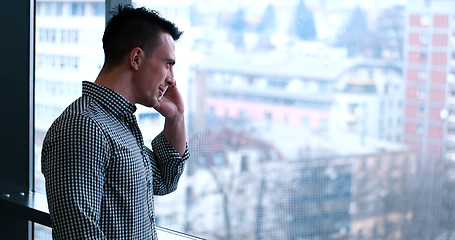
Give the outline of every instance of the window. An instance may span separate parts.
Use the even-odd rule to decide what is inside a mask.
[[[360,111],[358,111],[359,104],[357,103],[350,103],[348,106],[348,112],[352,114],[356,114]]]
[[[417,125],[416,132],[421,135],[422,133],[423,135],[424,127],[423,123],[418,123]]]
[[[41,172],[40,159],[39,159],[42,141],[47,130],[55,118],[73,101],[81,95],[81,84],[82,80],[94,81],[104,60],[101,39],[104,29],[104,15],[85,14],[84,8],[90,3],[82,1],[43,1],[37,0],[36,28],[38,32],[38,39],[44,41],[36,41],[35,56],[36,61],[35,70],[35,110],[35,156],[39,156],[35,160],[35,181],[36,191],[44,194],[44,180]],[[79,21],[78,25],[71,24],[75,16],[84,17],[85,21]],[[48,11],[40,11],[41,8],[52,9]],[[71,8],[71,13],[65,12],[67,8]],[[104,6],[104,2],[100,0],[98,4]],[[68,24],[53,24],[57,22]],[[96,49],[90,52],[86,49]]]
[[[425,62],[426,61],[428,56],[427,52],[421,51],[420,54],[420,58],[421,62]]]
[[[427,70],[425,69],[420,69],[418,72],[418,76],[419,80],[424,80],[424,81],[428,78],[428,74],[429,75]]]
[[[249,171],[249,169],[248,156],[244,155],[241,158],[241,168],[240,166],[241,172],[245,172]]]
[[[38,41],[41,42],[55,42],[56,40],[56,30],[54,29],[49,29],[41,28],[43,29],[38,29]]]
[[[85,12],[85,7],[86,3],[82,2],[74,2],[72,3],[71,4],[71,12],[72,16],[83,16]]]
[[[423,26],[427,27],[431,25],[432,20],[432,16],[428,14],[423,14],[422,16],[421,14],[420,20],[421,26]]]
[[[442,0],[434,5],[412,0],[397,6],[397,1],[381,1],[381,5],[361,0],[354,6],[351,1],[224,1],[206,0],[184,1],[137,1],[132,4],[158,10],[165,17],[175,22],[185,33],[176,43],[177,61],[175,75],[186,103],[188,139],[192,155],[176,193],[156,198],[156,207],[174,211],[157,212],[157,221],[179,231],[210,239],[348,239],[354,236],[365,239],[417,239],[424,234],[430,239],[442,239],[455,233],[455,222],[451,216],[437,213],[451,212],[451,204],[455,199],[452,189],[455,183],[448,173],[454,168],[443,153],[430,155],[431,144],[445,146],[447,139],[431,137],[429,127],[447,125],[444,119],[433,119],[429,112],[432,103],[425,96],[435,80],[430,71],[448,71],[455,60],[450,59],[435,66],[428,59],[433,53],[433,47],[408,46],[405,40],[412,34],[418,34],[426,45],[431,45],[432,16],[444,14],[454,19],[455,6],[452,0]],[[35,184],[37,192],[45,192],[40,169],[40,145],[48,127],[67,105],[80,95],[81,80],[94,81],[104,61],[101,39],[104,28],[104,1],[58,1],[36,0],[35,163]],[[145,142],[149,143],[161,129],[164,119],[152,109],[138,108],[137,115]],[[391,95],[381,91],[394,73],[400,83],[412,82],[410,71],[420,78],[406,91],[417,91],[416,99],[405,98],[398,90]],[[376,83],[375,89],[361,94],[332,90],[346,79],[351,79],[361,88],[367,89],[366,80]],[[345,125],[359,110],[359,103],[365,103],[355,131]],[[439,34],[453,34],[455,29],[438,27]],[[439,46],[434,48],[440,52],[449,52],[449,47]],[[407,160],[404,166],[395,165],[398,158]],[[47,236],[49,230],[44,229],[34,236]],[[387,66],[387,75],[376,70]],[[389,171],[383,171],[389,166],[398,166]],[[366,66],[369,71],[355,71]],[[417,63],[414,58],[425,60]],[[74,24],[58,24],[66,21]]]
[[[270,122],[272,119],[272,113],[268,112],[267,112],[263,115],[265,115],[265,119]]]
[[[426,87],[424,86],[419,86],[417,93],[417,96],[420,98],[425,98],[426,94]]]
[[[429,34],[428,32],[424,32],[419,35],[419,39],[421,43],[421,44],[426,45],[429,43]]]
[[[418,112],[421,116],[422,115],[425,113],[425,104],[423,103],[419,103],[418,106]]]
[[[79,34],[78,30],[70,29],[62,29],[61,32],[61,43],[76,44],[78,41],[78,34]]]

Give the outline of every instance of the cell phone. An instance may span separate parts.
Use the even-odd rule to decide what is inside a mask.
[[[157,100],[160,101],[164,95],[169,86],[170,85],[166,86],[166,87],[161,95],[161,96],[158,97]]]

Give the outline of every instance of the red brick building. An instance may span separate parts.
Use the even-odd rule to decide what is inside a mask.
[[[406,84],[404,134],[404,142],[418,150],[424,156],[439,158],[450,153],[446,151],[450,145],[451,127],[451,119],[455,114],[451,109],[455,109],[455,97],[451,93],[455,86],[453,74],[455,61],[453,51],[454,43],[454,25],[455,14],[453,10],[455,6],[455,2],[451,0],[435,0],[431,1],[413,1],[408,7],[406,17],[404,73]]]

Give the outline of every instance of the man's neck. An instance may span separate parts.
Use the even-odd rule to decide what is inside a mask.
[[[126,70],[121,67],[118,67],[107,70],[103,67],[96,79],[95,82],[96,83],[108,88],[118,93],[124,97],[131,102],[135,103],[131,89],[131,74]]]

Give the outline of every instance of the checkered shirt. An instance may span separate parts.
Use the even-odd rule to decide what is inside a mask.
[[[52,125],[48,131],[43,144],[42,155],[42,171],[45,177],[47,198],[52,222],[54,239],[157,239],[155,227],[153,195],[165,195],[175,190],[185,162],[189,157],[188,147],[182,157],[164,137],[162,131],[152,142],[152,151],[144,145],[142,136],[134,114],[136,106],[117,93],[100,85],[89,82],[82,82],[82,96],[70,105]]]

